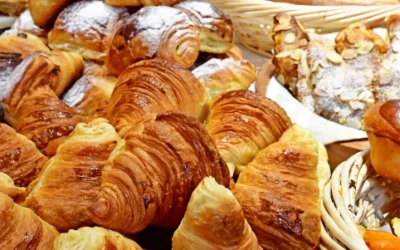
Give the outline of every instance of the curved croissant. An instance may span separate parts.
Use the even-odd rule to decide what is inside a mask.
[[[13,118],[15,119],[14,128],[20,133],[24,135],[29,139],[34,142],[38,149],[45,152],[48,155],[53,155],[58,146],[73,129],[80,122],[85,121],[73,109],[69,107],[60,100],[49,86],[43,86],[36,89],[29,91],[23,98],[13,114]]]
[[[178,63],[185,68],[191,67],[198,57],[200,45],[200,38],[199,27],[191,21],[189,17],[184,12],[170,7],[162,6],[156,7],[144,7],[130,17],[125,24],[121,26],[115,34],[108,52],[105,63],[111,73],[118,75],[124,71],[131,64],[144,59],[158,58]]]
[[[250,226],[245,219],[243,212],[240,205],[230,190],[219,184],[211,177],[205,177],[194,191],[190,199],[186,213],[179,227],[175,232],[172,239],[172,250],[201,249],[214,250],[226,249],[249,250],[261,250],[256,237]]]
[[[235,169],[238,174],[250,163],[260,150],[279,140],[280,136],[291,126],[291,122],[285,111],[277,104],[273,101],[248,90],[241,90],[228,92],[217,97],[210,105],[210,113],[207,122],[206,128],[214,140],[221,155],[227,163],[232,174]]]
[[[22,202],[25,200],[26,196],[26,189],[24,188],[19,187],[15,186],[14,181],[6,174],[0,172],[0,193],[4,193],[5,194],[11,198],[16,202]]]
[[[171,110],[181,111],[200,119],[204,119],[206,112],[206,104],[208,100],[207,92],[200,82],[195,78],[191,72],[182,68],[177,64],[156,59],[139,62],[129,67],[119,78],[116,86],[111,97],[108,109],[108,118],[115,128],[121,132],[121,128],[131,125],[140,120],[143,115],[150,113],[158,113]]]
[[[41,154],[32,141],[18,133],[12,128],[4,124],[0,123],[0,171],[10,176],[17,186],[27,186],[38,175],[48,158]]]
[[[213,5],[209,3],[205,2],[189,1],[185,1],[174,6],[174,7],[179,9],[188,14],[193,21],[195,23],[201,27],[200,32],[201,42],[200,51],[208,52],[212,53],[221,54],[228,52],[232,48],[233,44],[233,24],[230,18],[224,13]]]
[[[17,31],[0,37],[0,51],[3,53],[16,53],[20,54],[21,58],[23,59],[35,52],[50,53],[50,49],[46,46],[40,38],[32,34],[24,32],[19,32]]]
[[[194,70],[192,72],[201,83],[205,86],[209,93],[211,98],[213,98],[217,95],[227,91],[243,89],[248,89],[252,82],[256,81],[256,71],[255,66],[251,63],[245,60],[239,61],[230,58],[228,59],[212,59],[208,61]]]
[[[320,225],[319,194],[317,174],[318,156],[318,144],[314,135],[309,131],[298,126],[294,125],[283,134],[280,140],[260,152],[241,174],[233,191],[236,198],[241,205],[247,220],[257,236],[259,242],[263,249],[280,249],[284,250],[299,249],[315,249],[319,246],[320,234]]]
[[[94,204],[90,208],[90,218],[99,225],[122,232],[133,233],[140,231],[150,224],[162,227],[176,227],[182,218],[192,192],[205,176],[213,176],[221,185],[229,186],[229,171],[208,134],[196,120],[179,113],[164,113],[156,116],[149,116],[133,130],[125,136],[125,140],[118,146],[110,159],[111,163],[104,168],[102,177],[101,190]]]
[[[58,233],[55,228],[39,218],[32,210],[25,208],[14,203],[12,199],[6,195],[0,192],[0,249],[37,250],[53,250],[53,244],[58,235]]]
[[[106,123],[101,118],[88,124],[79,124],[64,143],[59,147],[57,153],[46,165],[45,169],[36,181],[30,187],[30,192],[26,202],[27,206],[33,210],[42,218],[54,226],[61,231],[65,231],[70,229],[93,224],[88,215],[88,209],[95,200],[100,189],[100,183],[102,174],[102,170],[107,161],[109,156],[117,144],[120,139],[112,126]]]
[[[116,232],[102,228],[98,227],[84,227],[77,230],[69,230],[68,233],[62,233],[57,239],[54,244],[54,250],[119,250],[143,250],[138,244],[131,240]]]

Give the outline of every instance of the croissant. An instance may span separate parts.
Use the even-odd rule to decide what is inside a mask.
[[[50,0],[52,1],[44,0],[28,0],[28,8],[31,14],[33,20],[36,25],[42,28],[46,27],[49,23],[53,21],[63,9],[65,7],[69,4],[73,2],[73,0]]]
[[[199,27],[190,20],[189,16],[180,10],[164,6],[156,7],[144,7],[134,14],[118,29],[113,38],[109,51],[108,51],[105,63],[111,73],[118,75],[124,71],[128,66],[138,61],[157,57],[158,58],[178,63],[185,68],[192,66],[198,57],[200,46],[200,34]]]
[[[209,250],[216,249],[226,249],[261,250],[256,237],[250,226],[246,221],[241,207],[230,190],[219,184],[211,177],[205,177],[194,191],[190,199],[186,213],[179,227],[175,232],[172,239],[172,250],[201,249],[205,249]]]
[[[115,150],[109,160],[112,164],[108,165],[104,168],[101,183],[101,189],[96,201],[90,208],[90,217],[98,225],[125,233],[134,233],[140,231],[150,224],[161,227],[176,228],[184,215],[188,201],[192,192],[205,176],[214,176],[217,182],[227,187],[230,180],[228,168],[220,156],[212,140],[200,123],[192,118],[180,113],[168,112],[154,116],[147,116],[144,121],[126,134],[123,142]]]
[[[319,246],[320,232],[320,224],[319,195],[317,174],[318,154],[318,144],[314,135],[309,131],[298,126],[294,125],[283,134],[279,141],[260,151],[256,158],[247,166],[241,174],[233,191],[236,198],[241,205],[247,220],[256,234],[262,249],[315,249]]]
[[[0,14],[4,14],[10,16],[16,16],[20,15],[20,13],[24,11],[26,7],[27,3],[27,1],[25,0],[1,0],[0,3]]]
[[[84,116],[88,116],[96,118],[99,117],[106,117],[106,111],[108,104],[110,98],[117,81],[117,79],[111,76],[103,76],[85,75],[76,82],[74,84],[63,97],[63,101],[69,106],[73,108],[80,114]]]
[[[200,34],[201,42],[200,51],[201,51],[219,54],[227,53],[231,49],[233,45],[233,24],[231,20],[227,15],[210,3],[204,2],[189,1],[185,1],[174,6],[176,8],[181,10],[189,15],[193,22],[200,26]]]
[[[237,61],[241,61],[244,59],[242,50],[237,46],[233,45],[231,49],[226,53],[222,54],[217,54],[204,52],[200,52],[198,57],[193,66],[192,64],[191,70],[195,70],[198,67],[210,60],[215,58],[218,59],[224,59],[231,58]]]
[[[26,194],[26,189],[24,188],[19,187],[15,186],[14,181],[9,176],[5,174],[0,172],[0,193],[3,193],[7,195],[11,198],[16,202],[21,202],[25,200]]]
[[[206,88],[211,98],[214,98],[215,96],[225,92],[233,90],[248,89],[252,82],[256,81],[256,71],[255,66],[251,63],[244,60],[240,61],[236,61],[230,58],[231,59],[212,59],[192,71],[195,76]]]
[[[207,92],[200,82],[193,76],[190,71],[184,69],[175,63],[164,61],[156,59],[139,62],[129,67],[120,77],[110,99],[108,109],[108,119],[121,134],[125,128],[133,125],[144,115],[150,113],[159,113],[164,111],[175,110],[184,112],[201,120],[205,119],[206,113],[206,105],[209,99]]]
[[[26,187],[30,182],[34,180],[41,170],[47,159],[36,147],[34,143],[24,136],[18,133],[12,128],[5,124],[0,123],[0,171],[10,176],[16,185]]]
[[[34,35],[24,32],[14,31],[4,36],[0,36],[0,51],[3,53],[15,53],[20,54],[22,59],[26,58],[26,57],[35,52],[50,53],[50,49],[46,46],[40,38]]]
[[[5,194],[0,192],[0,249],[37,250],[52,250],[54,241],[57,237],[58,233],[55,228],[42,220],[31,210],[14,203],[12,199]]]
[[[49,32],[48,37],[49,46],[53,49],[60,49],[78,53],[82,55],[86,59],[104,61],[106,53],[110,45],[113,33],[122,23],[124,18],[128,18],[128,11],[124,8],[112,7],[99,0],[93,1],[81,1],[73,3],[62,11],[55,22],[53,29]]]
[[[101,119],[97,119],[88,124],[80,123],[65,141],[58,149],[56,155],[46,164],[45,169],[34,183],[29,186],[29,194],[26,200],[26,205],[33,210],[43,219],[53,225],[60,231],[64,231],[94,224],[88,216],[88,209],[91,205],[95,201],[100,189],[101,179],[103,168],[120,138],[111,125],[106,123]]]
[[[102,228],[98,227],[84,227],[77,230],[69,230],[68,233],[62,233],[55,241],[53,250],[100,250],[143,250],[140,246],[133,241],[116,232]]]
[[[43,42],[43,43],[47,44],[47,32],[46,30],[39,27],[34,23],[31,15],[29,11],[30,10],[25,10],[25,11],[21,13],[10,28],[10,31],[6,31],[6,32],[27,33],[32,34],[40,38]]]
[[[218,96],[210,105],[210,113],[207,122],[206,128],[210,135],[215,141],[218,149],[221,155],[230,168],[231,176],[236,169],[236,173],[240,173],[253,159],[260,151],[269,145],[279,140],[282,134],[291,126],[291,122],[285,111],[280,106],[270,99],[263,97],[249,90],[241,90],[237,91],[231,91]]]
[[[113,6],[158,6],[160,5],[171,6],[181,1],[182,0],[105,0],[106,3]]]

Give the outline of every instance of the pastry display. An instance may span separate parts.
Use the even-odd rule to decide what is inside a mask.
[[[214,178],[210,177],[206,177],[193,192],[189,202],[187,210],[178,229],[176,230],[172,239],[173,245],[172,250],[189,249],[236,249],[257,250],[262,248],[258,244],[257,239],[249,224],[247,223],[240,205],[231,191],[222,185],[218,184]],[[224,221],[223,225],[220,221]]]
[[[63,10],[58,16],[52,29],[48,35],[48,41],[50,48],[80,53],[85,59],[92,60],[98,60],[103,61],[110,46],[113,33],[124,22],[124,18],[128,18],[128,13],[126,9],[121,7],[112,7],[99,0],[87,1],[75,2]]]
[[[162,6],[156,7],[144,7],[127,19],[125,23],[116,32],[112,40],[105,62],[111,73],[118,75],[130,65],[138,61],[146,59],[157,58],[178,63],[185,68],[189,68],[196,60],[198,56],[200,48],[200,29],[198,25],[192,21],[186,13],[174,8]]]

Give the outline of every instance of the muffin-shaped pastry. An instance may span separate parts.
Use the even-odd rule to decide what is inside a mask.
[[[231,19],[224,13],[218,9],[213,5],[209,3],[203,2],[187,1],[177,4],[175,7],[183,11],[188,14],[193,21],[201,27],[201,44],[200,51],[220,54],[225,53],[229,51],[233,45],[233,25]]]
[[[376,104],[367,111],[364,117],[365,128],[367,132],[371,148],[370,156],[372,165],[378,174],[384,177],[395,181],[400,182],[400,99],[392,100],[382,103]]]
[[[102,1],[83,1],[72,4],[63,10],[58,17],[53,28],[48,35],[48,42],[50,47],[54,49],[58,49],[80,53],[85,59],[103,61],[111,41],[113,33],[122,23],[124,19],[129,15],[126,9],[121,7],[112,7],[106,4]]]

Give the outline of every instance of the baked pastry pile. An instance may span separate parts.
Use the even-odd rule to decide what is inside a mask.
[[[275,42],[274,49],[275,56],[274,61],[278,81],[289,89],[294,96],[310,110],[328,119],[347,126],[363,130],[362,120],[365,113],[372,104],[400,97],[399,86],[400,81],[398,70],[399,58],[400,15],[393,15],[387,18],[387,25],[388,37],[386,42],[371,29],[359,24],[354,24],[341,31],[337,36],[334,43],[316,39],[312,40],[300,23],[288,14],[279,14],[274,18],[273,38]]]

